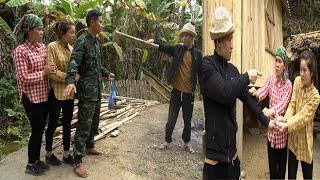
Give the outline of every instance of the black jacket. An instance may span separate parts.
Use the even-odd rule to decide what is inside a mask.
[[[237,152],[236,143],[236,133],[238,128],[236,120],[235,105],[237,97],[251,110],[255,118],[260,120],[264,126],[268,126],[269,121],[258,106],[258,103],[256,99],[250,95],[246,88],[250,83],[248,73],[240,74],[236,67],[230,63],[229,63],[216,53],[213,55],[204,57],[202,62],[203,92],[205,116],[205,123],[206,135],[205,139],[206,145],[206,158],[223,162],[230,162]]]
[[[178,44],[174,46],[169,46],[160,42],[156,41],[155,43],[159,45],[159,50],[167,54],[172,57],[172,62],[169,67],[168,72],[168,81],[171,85],[173,77],[173,76],[176,71],[177,71],[179,67],[182,62],[185,52],[188,51],[187,47],[181,44]],[[194,93],[197,82],[197,77],[198,75],[199,84],[201,84],[201,68],[202,54],[199,50],[194,47],[188,50],[191,51],[192,59],[192,71],[193,95]]]

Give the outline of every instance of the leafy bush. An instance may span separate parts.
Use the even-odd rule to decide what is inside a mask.
[[[2,120],[1,132],[2,131],[1,135],[8,139],[17,140],[21,140],[27,137],[30,131],[30,126],[23,107],[19,100],[19,96],[16,79],[13,73],[9,75],[4,77],[0,79],[0,117]]]

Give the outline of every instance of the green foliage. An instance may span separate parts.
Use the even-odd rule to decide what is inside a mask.
[[[22,105],[19,101],[17,86],[16,82],[15,77],[12,73],[11,75],[5,76],[4,78],[0,79],[0,117],[2,117],[8,121],[9,122],[5,125],[6,126],[1,128],[3,132],[4,131],[3,135],[8,139],[16,139],[20,140],[27,136],[28,136],[29,130],[30,129],[29,124]]]
[[[27,140],[28,140],[30,129],[30,127],[28,122],[25,118],[25,120],[20,120],[16,119],[9,123],[6,129],[5,135],[7,139],[19,140],[21,145],[26,145]]]
[[[57,10],[59,10],[59,11],[64,13],[66,15],[70,15],[68,16],[74,17],[74,13],[73,6],[72,2],[68,0],[55,0],[54,3],[56,6]]]
[[[29,3],[29,0],[11,0],[9,1],[5,4],[9,7],[18,7],[23,5]]]
[[[291,17],[286,9],[284,12],[283,30],[284,32],[284,39],[296,34],[305,33],[318,30],[320,29],[320,0],[312,0],[296,1],[290,0],[289,2],[291,13]]]
[[[17,98],[18,93],[17,86],[15,78],[11,73],[10,75],[6,76],[1,79],[0,80],[0,113],[3,115],[5,115],[5,110],[9,108],[13,108],[18,102],[18,96]]]
[[[75,4],[73,1],[69,0],[55,0],[51,3],[50,7],[51,11],[53,14],[56,13],[61,12],[66,15],[69,15],[73,20],[84,18],[88,10],[96,8],[103,4],[106,1],[104,0],[93,0],[83,1],[78,4]]]

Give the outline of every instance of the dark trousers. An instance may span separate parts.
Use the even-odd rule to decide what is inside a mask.
[[[176,89],[172,89],[169,107],[168,120],[166,124],[165,133],[165,138],[166,142],[171,143],[172,141],[172,135],[177,119],[180,109],[181,105],[182,107],[183,117],[184,123],[184,127],[183,131],[182,138],[185,143],[187,143],[190,141],[191,131],[191,122],[193,110],[193,106],[194,96],[190,93],[184,93]]]
[[[203,180],[207,180],[224,179],[239,179],[240,175],[240,161],[238,157],[236,159],[229,163],[227,162],[219,162],[215,165],[211,165],[206,163],[204,164],[203,173]]]
[[[268,140],[268,159],[269,163],[270,179],[285,179],[286,168],[287,156],[287,147],[279,149],[275,149],[271,147],[271,144]]]
[[[294,154],[291,150],[289,150],[288,167],[288,179],[296,179],[297,170],[298,166],[298,162],[299,162]],[[305,163],[307,162],[300,161],[301,163],[302,170],[303,174],[303,178],[306,179],[312,179],[313,169],[313,162],[310,163],[312,164]]]
[[[64,101],[58,100],[55,96],[54,91],[55,90],[51,89],[48,100],[49,105],[49,121],[48,126],[46,132],[46,151],[52,151],[53,136],[55,132],[59,118],[61,109],[62,109],[62,113],[63,119],[62,118],[63,132],[63,143],[64,151],[69,151],[70,149],[71,126],[71,122],[73,114],[74,105],[74,101],[72,100],[62,100]]]
[[[42,137],[46,122],[47,118],[48,112],[47,102],[36,103],[32,103],[29,99],[25,94],[23,94],[22,99],[22,103],[26,112],[28,118],[30,122],[31,128],[31,135],[29,139],[28,148],[28,163],[34,163],[38,160],[40,160],[40,154],[42,139]]]
[[[98,132],[100,109],[101,104],[101,100],[96,101],[84,100],[79,99],[78,108],[79,109],[78,114],[78,120],[74,141],[74,156],[75,164],[83,163],[82,162],[82,158],[86,155],[86,149],[89,149],[94,147],[94,136],[99,133]]]

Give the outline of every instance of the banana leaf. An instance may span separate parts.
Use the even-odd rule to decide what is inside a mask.
[[[16,7],[21,6],[25,4],[29,3],[29,0],[11,0],[9,1],[5,4],[9,7]]]
[[[8,25],[2,18],[1,16],[0,19],[0,26],[1,30],[5,33],[1,33],[0,38],[1,36],[10,35],[10,36],[14,41],[15,39],[12,31]]]
[[[80,4],[80,6],[76,9],[75,10],[75,17],[78,18],[82,18],[88,9],[97,8],[97,6],[103,4],[104,0],[95,0],[93,1],[88,1],[82,4]]]
[[[72,3],[68,0],[60,0],[61,4],[61,6],[65,12],[66,13],[72,17],[74,17],[74,13]]]

